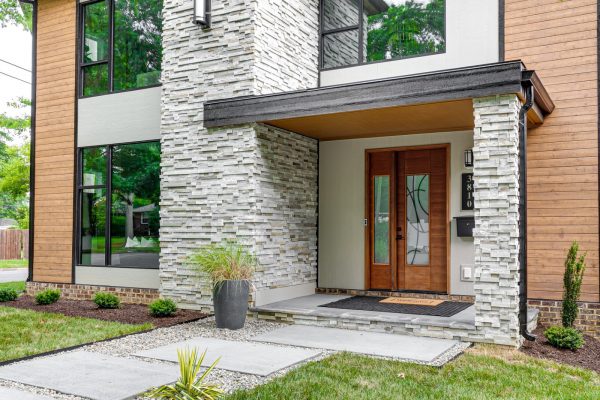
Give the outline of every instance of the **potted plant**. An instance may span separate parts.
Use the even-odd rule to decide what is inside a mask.
[[[216,324],[218,328],[235,330],[244,327],[248,306],[250,283],[256,264],[256,259],[247,249],[237,242],[222,242],[224,243],[207,245],[196,250],[190,259],[192,265],[198,270],[209,275],[213,284],[213,301]]]

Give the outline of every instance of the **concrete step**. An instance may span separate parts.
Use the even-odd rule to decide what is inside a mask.
[[[339,309],[320,307],[318,306],[346,298],[351,296],[316,294],[273,303],[252,308],[250,316],[254,318],[292,324],[375,332],[457,340],[468,342],[486,340],[477,340],[478,336],[475,325],[475,312],[474,305],[450,317],[443,317],[367,311]],[[538,310],[529,309],[529,330],[533,330],[537,324]]]

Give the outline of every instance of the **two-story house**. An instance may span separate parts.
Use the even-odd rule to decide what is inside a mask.
[[[35,81],[30,292],[59,286],[66,297],[87,298],[94,292],[112,286],[127,301],[143,302],[162,294],[189,308],[210,308],[211,283],[198,279],[185,260],[199,245],[234,238],[252,248],[260,264],[253,283],[252,301],[259,314],[273,303],[318,293],[417,295],[424,297],[468,300],[474,304],[470,323],[402,328],[413,333],[516,345],[527,332],[527,302],[541,309],[541,321],[556,320],[561,305],[563,264],[568,246],[576,239],[589,256],[583,289],[582,328],[599,335],[600,315],[598,165],[598,4],[597,0],[195,0],[35,0]]]

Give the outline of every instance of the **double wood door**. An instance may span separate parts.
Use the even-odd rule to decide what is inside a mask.
[[[449,234],[447,173],[448,146],[443,147],[403,150],[376,150],[367,152],[367,216],[367,281],[370,289],[391,290],[424,291],[444,293],[447,289],[448,243]]]

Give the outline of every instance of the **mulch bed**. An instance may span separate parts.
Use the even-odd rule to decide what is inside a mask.
[[[564,349],[558,349],[549,344],[543,334],[545,327],[539,327],[534,333],[537,337],[535,342],[524,341],[521,351],[530,356],[554,361],[574,366],[593,370],[600,373],[600,341],[588,335],[584,335],[585,341],[584,347],[576,351]]]
[[[150,315],[148,310],[148,306],[135,304],[122,304],[120,309],[99,309],[97,305],[91,301],[81,301],[61,299],[56,303],[48,305],[37,305],[32,297],[24,295],[13,301],[0,303],[3,306],[25,309],[42,312],[59,313],[67,316],[93,318],[101,320],[118,322],[129,324],[139,324],[150,323],[157,327],[167,327],[204,318],[209,315],[198,311],[186,310],[177,310],[173,316],[157,318]]]

